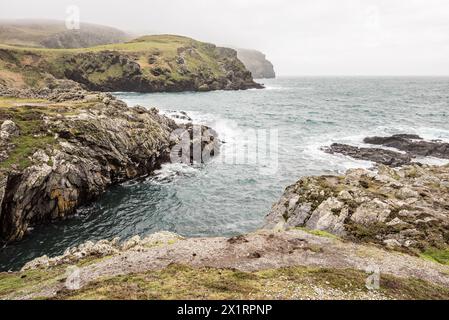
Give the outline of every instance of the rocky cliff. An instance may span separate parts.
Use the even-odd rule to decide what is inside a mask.
[[[21,48],[17,47],[0,46],[0,84],[10,87],[23,88],[43,88],[51,86],[52,79],[67,79],[75,81],[88,90],[108,91],[160,92],[165,91],[188,91],[233,90],[263,87],[254,82],[251,74],[238,59],[236,51],[232,49],[216,47],[212,44],[204,43],[185,37],[167,35],[143,37],[123,44],[115,44],[85,49],[61,50]]]
[[[246,49],[237,49],[238,57],[252,74],[255,79],[260,79],[267,78],[267,79],[276,77],[273,64],[269,61],[267,59],[265,55],[259,51]]]
[[[81,90],[75,85],[72,90],[54,91],[25,91],[15,92],[15,97],[0,97],[0,239],[7,242],[21,239],[32,225],[66,217],[72,215],[79,206],[95,199],[110,185],[149,174],[163,162],[169,160],[171,149],[188,135],[190,137],[192,129],[191,125],[179,125],[164,116],[160,115],[156,109],[148,110],[142,107],[130,108],[124,103],[105,93],[91,93]],[[201,143],[202,150],[213,155],[218,141],[210,130],[207,136],[193,137],[192,143]]]

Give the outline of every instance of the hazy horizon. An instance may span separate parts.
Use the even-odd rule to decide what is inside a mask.
[[[63,0],[56,2],[45,0],[37,2],[18,0],[11,3],[0,3],[0,19],[43,19],[66,20],[68,6],[75,5],[79,8],[81,21],[110,26],[135,34],[154,33],[178,34],[221,45],[260,50],[272,61],[279,76],[449,76],[449,2],[441,0],[364,0],[346,0],[338,1],[326,0],[286,1],[263,0],[257,2],[246,0],[233,0],[224,2],[201,0],[186,1],[176,0],[167,1],[155,0],[144,2],[138,1],[111,1]]]

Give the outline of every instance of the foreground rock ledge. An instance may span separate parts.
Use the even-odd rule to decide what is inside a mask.
[[[166,232],[155,234],[143,239],[135,237],[122,244],[116,240],[110,241],[90,242],[69,250],[62,256],[54,258],[42,257],[27,264],[21,272],[0,274],[0,299],[15,299],[53,298],[60,299],[445,299],[449,298],[449,266],[440,264],[397,252],[389,252],[377,247],[347,242],[331,236],[298,229],[285,230],[263,230],[247,235],[231,238],[185,238]],[[365,287],[369,275],[365,272],[374,266],[380,271],[380,288]]]
[[[192,131],[192,124],[178,125],[172,120],[159,114],[157,109],[148,110],[142,107],[129,107],[123,102],[106,93],[90,93],[76,88],[71,90],[55,91],[34,91],[26,90],[14,93],[25,98],[16,98],[0,97],[0,120],[1,124],[0,139],[0,240],[7,242],[22,239],[30,226],[69,216],[80,206],[94,200],[111,185],[152,173],[163,162],[167,161],[172,147]],[[212,156],[217,148],[218,140],[212,134],[209,140],[198,141]],[[173,132],[178,129],[184,129],[178,134]]]

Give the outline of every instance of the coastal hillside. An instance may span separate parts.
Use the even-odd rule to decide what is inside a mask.
[[[256,50],[242,49],[236,49],[238,53],[238,57],[252,74],[255,79],[261,79],[265,78],[267,79],[276,77],[273,64],[269,61],[263,53]]]
[[[12,88],[39,88],[52,87],[55,79],[65,79],[72,80],[82,85],[88,90],[105,91],[129,91],[138,92],[187,91],[232,90],[255,88],[262,87],[253,81],[251,74],[238,59],[236,51],[232,49],[218,47],[212,44],[200,42],[186,37],[171,35],[144,36],[129,42],[95,47],[84,49],[50,49],[28,48],[0,45],[0,84]]]
[[[85,23],[80,23],[80,30],[68,30],[65,25],[65,21],[49,20],[34,20],[25,19],[21,20],[0,20],[0,43],[16,46],[51,48],[82,48],[108,44],[124,42],[131,39],[129,34],[114,28],[100,25]]]

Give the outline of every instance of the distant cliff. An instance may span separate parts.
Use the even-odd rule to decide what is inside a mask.
[[[266,56],[262,53],[258,51],[254,50],[242,49],[236,49],[238,53],[238,57],[252,74],[253,78],[259,79],[266,78],[275,78],[275,74],[274,67],[272,63],[266,59]]]
[[[110,27],[92,24],[82,23],[79,30],[68,30],[63,21],[51,20],[2,20],[0,23],[0,43],[18,46],[53,48],[85,48],[93,46],[124,42],[130,40],[131,36],[120,30]]]

